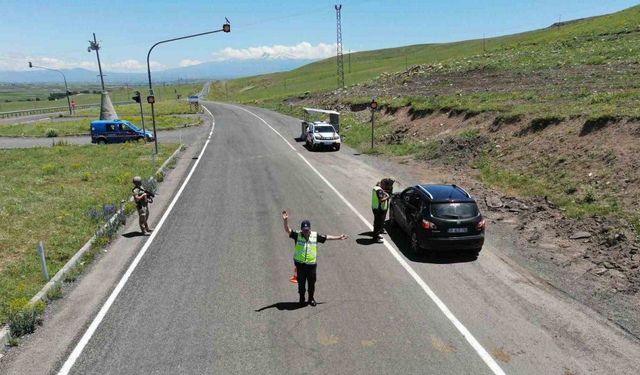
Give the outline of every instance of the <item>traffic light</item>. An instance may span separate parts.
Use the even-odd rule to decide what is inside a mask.
[[[231,30],[230,22],[225,16],[225,24],[223,24],[223,28],[222,29],[225,33],[229,33]]]
[[[141,95],[139,91],[135,91],[135,96],[132,97],[132,101],[133,100],[137,103],[141,103]]]

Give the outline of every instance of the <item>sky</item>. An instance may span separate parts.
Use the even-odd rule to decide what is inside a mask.
[[[28,60],[37,65],[60,69],[76,68],[97,69],[95,53],[88,53],[89,40],[94,32],[101,46],[100,55],[104,70],[122,72],[146,72],[146,55],[151,45],[162,40],[220,29],[226,17],[231,21],[232,33],[218,33],[160,45],[152,51],[151,66],[155,71],[213,61],[255,60],[258,65],[262,59],[320,59],[336,55],[336,12],[333,6],[340,1],[308,0],[226,0],[136,0],[47,0],[0,0],[0,70],[28,70]],[[425,43],[439,43],[511,34],[546,27],[555,22],[615,12],[638,4],[638,0],[449,0],[445,1],[415,0],[342,0],[343,52],[369,50]]]

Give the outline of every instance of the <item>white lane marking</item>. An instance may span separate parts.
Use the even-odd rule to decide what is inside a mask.
[[[494,374],[499,375],[505,375],[505,373],[497,363],[475,338],[470,332],[455,316],[443,302],[405,260],[400,254],[398,250],[391,246],[388,241],[382,242],[391,254],[412,277],[443,313],[447,318],[458,330],[468,342]],[[274,128],[259,116],[244,108],[233,105],[225,104],[243,110],[257,118],[265,124],[285,141],[294,151],[338,196],[371,230],[373,225],[367,221],[355,208],[319,171]]]
[[[157,235],[189,181],[200,161],[211,139],[215,126],[215,120],[210,111],[203,106],[212,117],[212,123],[211,130],[198,158],[192,168],[182,185],[152,233],[115,288],[92,322],[87,330],[80,340],[59,371],[57,375],[67,375],[70,371],[88,343],[126,283]]]

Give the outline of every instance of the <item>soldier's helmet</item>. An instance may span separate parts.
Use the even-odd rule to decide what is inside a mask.
[[[137,176],[133,177],[133,183],[136,184],[141,183],[142,181],[141,177],[140,176]]]

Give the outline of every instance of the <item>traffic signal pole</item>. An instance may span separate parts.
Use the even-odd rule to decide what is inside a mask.
[[[147,98],[148,103],[151,105],[151,111],[153,127],[154,138],[155,148],[155,154],[159,153],[158,152],[157,137],[156,127],[155,112],[154,108],[155,98],[153,90],[151,77],[150,66],[150,55],[152,51],[157,45],[165,43],[199,36],[221,32],[230,33],[230,22],[225,18],[226,22],[221,29],[175,38],[161,41],[154,44],[149,50],[147,56],[148,83],[149,87],[149,95]]]
[[[135,91],[135,95],[131,98],[138,103],[139,103],[140,109],[141,120],[143,131],[145,144],[147,142],[145,125],[143,109],[142,105],[141,94],[139,91]]]

